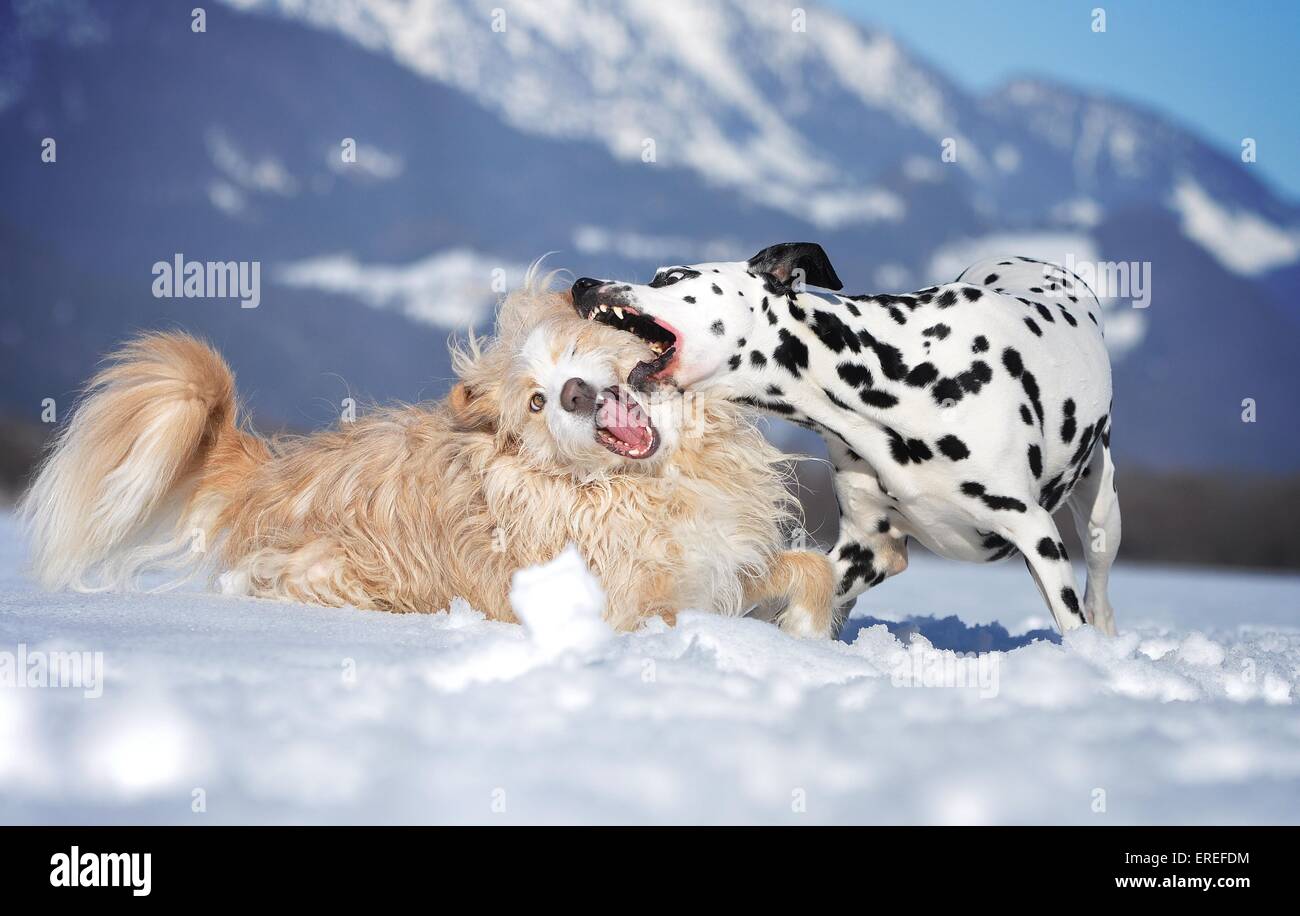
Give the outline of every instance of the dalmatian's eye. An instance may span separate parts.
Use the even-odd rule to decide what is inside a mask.
[[[532,395],[529,404],[530,411],[535,413],[542,410],[546,402],[545,394],[538,392]]]
[[[674,268],[669,270],[659,273],[649,285],[653,288],[658,288],[672,285],[684,279],[691,277],[699,276],[699,272],[685,268]]]

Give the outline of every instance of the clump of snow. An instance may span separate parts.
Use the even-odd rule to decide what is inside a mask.
[[[840,641],[795,640],[766,622],[683,612],[674,628],[656,620],[635,633],[611,633],[600,620],[601,591],[574,551],[517,575],[511,599],[525,625],[492,622],[460,600],[433,615],[400,615],[275,603],[215,594],[49,595],[25,580],[16,524],[0,515],[0,663],[26,649],[103,652],[105,681],[98,699],[79,689],[0,687],[0,821],[31,823],[159,822],[720,823],[1294,823],[1300,747],[1294,704],[1300,669],[1300,577],[1116,568],[1111,589],[1122,634],[1113,640],[1085,628],[1060,639],[1044,630],[1041,600],[1023,568],[954,564],[916,555],[908,571],[865,595]]]
[[[588,652],[602,645],[614,634],[603,618],[607,603],[601,585],[588,569],[576,546],[571,544],[550,563],[515,571],[509,599],[516,616],[521,620],[534,644],[548,656],[555,657],[569,651]]]

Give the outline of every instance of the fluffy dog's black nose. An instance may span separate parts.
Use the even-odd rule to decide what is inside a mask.
[[[574,281],[571,289],[571,293],[575,298],[588,291],[602,285],[603,281],[587,277],[580,277]]]
[[[580,378],[570,378],[564,385],[561,391],[560,402],[563,409],[570,412],[581,412],[585,413],[594,411],[597,393],[593,387]]]

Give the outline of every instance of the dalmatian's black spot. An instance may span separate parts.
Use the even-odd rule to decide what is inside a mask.
[[[957,299],[956,293],[951,289],[947,289],[938,296],[934,303],[941,309],[950,307],[956,303]]]
[[[683,295],[683,301],[689,304],[696,304],[696,297],[689,295]]]
[[[1030,318],[1025,318],[1024,322],[1029,329],[1038,337],[1042,337],[1042,332],[1037,323]]]
[[[712,291],[717,295],[722,295],[723,291],[716,283],[711,285]]]
[[[888,311],[892,319],[893,320],[900,325],[906,325],[907,319],[905,315],[898,309],[893,307],[889,307]]]
[[[1019,408],[1019,412],[1022,420],[1025,425],[1032,427],[1034,423],[1031,413],[1027,405],[1022,404]]]
[[[987,562],[996,562],[1001,560],[1018,552],[1014,544],[1006,543],[987,558]]]
[[[715,320],[710,326],[710,332],[716,336],[723,336],[725,333],[725,324],[720,320]]]
[[[1064,542],[1058,541],[1056,546],[1061,559],[1067,562],[1070,560]]]
[[[741,366],[741,357],[737,354],[729,358],[729,366],[732,372],[736,370]]]
[[[938,323],[922,331],[922,335],[926,337],[932,337],[940,340],[944,340],[949,336],[951,329],[946,325],[942,323]]]
[[[747,343],[746,339],[742,337],[738,339],[736,345],[737,349],[743,349]]]
[[[1035,308],[1043,319],[1045,321],[1049,323],[1054,323],[1055,319],[1052,314],[1051,311],[1041,304],[1036,304]]]
[[[850,315],[856,318],[861,316],[861,312],[854,303],[846,299],[841,298],[840,300],[845,306]]]
[[[887,517],[880,519],[877,523],[877,531],[880,533],[888,533],[891,527],[890,521]]]
[[[972,353],[977,353],[987,352],[989,349],[989,343],[986,337],[980,335],[975,337],[972,346]]]
[[[860,399],[866,404],[873,407],[884,409],[892,408],[898,404],[898,399],[893,395],[879,389],[870,388],[861,390],[859,394]]]
[[[1070,312],[1062,305],[1058,305],[1058,309],[1065,320],[1071,327],[1078,327],[1078,322]],[[1072,296],[1070,297],[1073,301],[1076,298]]]
[[[983,290],[977,287],[970,286],[962,288],[962,294],[968,301],[973,302],[977,301],[983,296]]]
[[[762,368],[766,366],[767,362],[766,356],[758,350],[753,350],[750,354],[750,363],[756,368]]]
[[[886,378],[892,381],[902,381],[910,371],[900,351],[892,345],[878,341],[870,332],[864,329],[858,332],[858,336],[862,344],[875,352],[882,372]]]
[[[938,376],[938,369],[931,363],[925,362],[917,365],[906,376],[906,384],[912,387],[923,388],[932,383]]]
[[[1061,559],[1056,543],[1049,537],[1044,537],[1037,543],[1037,551],[1040,556],[1050,560],[1057,560]]]
[[[770,396],[781,397],[784,395],[784,391],[778,386],[774,384],[769,384],[766,389],[766,394]]]
[[[824,345],[833,352],[838,353],[842,352],[846,347],[854,353],[860,352],[861,344],[856,334],[837,316],[821,310],[814,310],[813,332]]]
[[[1085,619],[1080,609],[1077,597],[1073,589],[1068,586],[1064,586],[1061,591],[1061,601],[1081,620]]]
[[[759,410],[763,410],[786,416],[792,416],[797,413],[796,409],[788,403],[747,397],[736,397],[736,401]]]
[[[773,311],[767,311],[766,314],[767,319],[770,326],[774,326],[778,324],[778,319],[776,315]]]
[[[1012,348],[1007,348],[1003,350],[1002,359],[1003,365],[1011,376],[1018,379],[1023,374],[1023,362],[1019,352]]]
[[[990,286],[998,280],[998,274],[990,274],[984,278],[983,285],[986,286]]]
[[[783,327],[779,331],[780,344],[773,351],[773,359],[781,366],[797,378],[803,369],[808,368],[809,352],[806,344]]]
[[[938,405],[952,404],[958,402],[964,397],[964,393],[958,380],[954,378],[945,378],[938,381],[931,390],[932,397]]]
[[[936,444],[942,454],[951,460],[958,461],[968,458],[970,454],[968,447],[956,436],[949,434],[939,439]]]
[[[984,486],[977,482],[962,482],[961,491],[964,495],[980,499],[989,509],[1011,511],[1021,513],[1026,512],[1028,507],[1021,501],[1012,497],[988,494]]]
[[[1027,450],[1027,458],[1030,469],[1035,479],[1041,477],[1043,469],[1041,451],[1037,445],[1031,444]]]
[[[1077,426],[1076,420],[1074,415],[1076,407],[1073,399],[1067,398],[1063,405],[1064,418],[1062,424],[1060,432],[1061,438],[1064,443],[1069,443],[1073,441],[1076,432]]]
[[[898,464],[906,465],[912,462],[920,464],[931,459],[933,454],[927,445],[919,439],[905,439],[894,430],[886,426],[885,431],[889,438],[891,455]]]
[[[988,364],[979,359],[972,363],[971,368],[958,376],[958,380],[963,390],[969,393],[976,394],[980,391],[983,385],[988,383],[992,378],[992,371]]]
[[[1089,456],[1092,447],[1095,443],[1094,434],[1094,426],[1090,425],[1085,427],[1080,437],[1079,443],[1070,461],[1071,467],[1080,467],[1085,459]]]
[[[843,362],[837,366],[837,373],[845,383],[855,388],[870,388],[873,384],[873,377],[868,367],[857,363]]]
[[[794,320],[800,323],[805,322],[807,316],[806,311],[797,305],[792,301],[788,301],[787,306],[789,313]]]
[[[839,552],[839,558],[849,564],[841,580],[838,590],[838,594],[845,594],[858,579],[871,583],[875,581],[876,575],[873,569],[874,553],[868,548],[856,543],[842,545]]]
[[[1039,505],[1049,511],[1054,511],[1066,494],[1066,488],[1062,481],[1064,475],[1057,475],[1040,490]]]

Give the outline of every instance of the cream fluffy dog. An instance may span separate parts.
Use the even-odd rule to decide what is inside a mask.
[[[826,636],[832,631],[832,569],[822,554],[779,549],[791,502],[780,475],[783,458],[731,404],[665,389],[635,393],[620,382],[649,353],[644,343],[611,328],[574,318],[568,295],[532,290],[512,295],[498,316],[498,337],[482,346],[473,341],[453,354],[459,383],[435,406],[391,406],[311,436],[266,440],[241,427],[232,374],[217,352],[183,333],[156,333],[137,338],[112,355],[60,435],[22,504],[38,576],[48,587],[132,588],[141,573],[171,572],[171,583],[207,573],[228,593],[402,612],[437,612],[458,595],[494,619],[513,620],[507,595],[514,570],[550,560],[572,542],[606,589],[608,623],[623,630],[688,607],[736,616],[758,603],[783,603],[782,628],[797,635]]]

